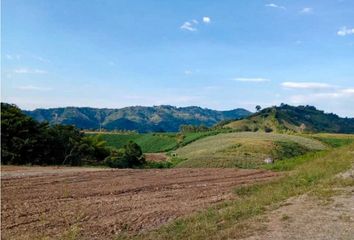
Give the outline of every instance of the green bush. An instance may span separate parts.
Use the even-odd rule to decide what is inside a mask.
[[[139,145],[131,141],[129,143],[122,148],[117,150],[112,150],[111,154],[105,160],[105,164],[113,168],[134,168],[139,167],[145,164],[146,162],[141,149]]]

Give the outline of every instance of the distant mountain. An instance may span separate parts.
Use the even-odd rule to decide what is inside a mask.
[[[101,127],[108,130],[135,130],[139,132],[152,132],[159,131],[174,132],[179,130],[180,125],[200,125],[211,126],[223,120],[238,119],[248,116],[252,113],[244,109],[236,109],[228,111],[218,111],[194,106],[188,107],[177,107],[166,105],[149,107],[136,106],[117,109],[103,109],[83,107],[72,107],[45,109],[38,109],[31,111],[24,111],[24,113],[41,122],[46,121],[52,124],[57,124],[74,125],[79,128],[84,129],[93,129],[97,130]]]
[[[227,122],[223,125],[240,131],[264,131],[269,132],[273,131],[278,132],[284,132],[288,131],[293,132],[317,132],[340,133],[354,133],[354,118],[342,118],[332,113],[326,113],[323,111],[319,110],[312,106],[299,106],[297,107],[284,104],[280,106],[267,108],[257,113],[251,115],[241,120]]]

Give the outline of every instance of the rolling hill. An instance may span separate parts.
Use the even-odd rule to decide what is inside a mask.
[[[326,113],[323,111],[319,110],[312,106],[292,106],[284,104],[277,106],[264,109],[259,112],[240,120],[232,121],[224,124],[224,127],[228,127],[236,130],[237,131],[254,131],[277,132],[310,132],[345,133],[354,133],[354,118],[342,118],[332,113]]]
[[[118,109],[104,109],[84,107],[72,107],[45,109],[38,109],[31,111],[24,111],[24,113],[32,117],[36,120],[41,122],[46,121],[52,124],[74,125],[79,128],[84,129],[92,129],[96,130],[101,128],[109,130],[134,130],[140,132],[175,132],[179,130],[180,125],[200,125],[211,126],[223,120],[238,119],[245,117],[252,113],[244,109],[236,109],[228,111],[218,111],[194,106],[188,107],[177,107],[166,105],[160,106],[147,107],[137,106],[129,107]]]
[[[301,136],[283,134],[254,132],[235,132],[233,133],[227,133],[210,136],[194,142],[176,150],[177,156],[186,160],[177,165],[177,167],[227,167],[250,168],[256,168],[264,163],[263,161],[269,157],[276,161],[298,156],[310,151],[322,150],[326,148],[324,144],[318,140]]]

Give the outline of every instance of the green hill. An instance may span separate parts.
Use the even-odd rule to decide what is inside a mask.
[[[236,119],[242,118],[251,114],[250,112],[244,109],[236,109],[228,111],[219,111],[192,106],[193,107],[178,107],[164,105],[160,106],[148,107],[137,106],[118,109],[103,109],[83,107],[72,107],[45,109],[37,109],[33,111],[24,111],[24,113],[32,117],[36,120],[41,122],[46,121],[52,124],[74,125],[79,128],[84,129],[98,129],[103,128],[109,130],[132,130],[140,132],[174,132],[178,131],[181,125],[200,125],[211,126],[223,120]]]
[[[244,119],[230,122],[225,124],[224,127],[228,127],[236,130],[237,131],[254,131],[277,132],[316,132],[339,133],[354,133],[354,118],[342,118],[332,113],[326,113],[323,111],[319,110],[312,106],[300,106],[296,107],[284,104],[280,106],[267,108]]]
[[[285,134],[244,132],[228,133],[207,137],[192,143],[176,150],[177,157],[187,159],[176,166],[179,167],[228,167],[251,168],[255,168],[263,164],[265,159],[270,158],[276,161],[290,158],[301,155],[307,152],[326,149],[326,145],[315,139],[299,136]]]

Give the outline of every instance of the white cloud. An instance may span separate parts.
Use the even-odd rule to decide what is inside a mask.
[[[354,34],[354,28],[348,28],[345,26],[341,28],[339,28],[341,29],[337,31],[337,35],[342,36],[344,36]]]
[[[44,58],[40,56],[34,56],[36,55],[32,56],[35,60],[46,63],[47,63],[51,62],[49,60]]]
[[[42,87],[35,86],[31,85],[25,85],[27,86],[23,86],[15,87],[18,89],[28,91],[48,91],[52,90],[52,88]]]
[[[354,95],[354,88],[345,88],[347,89],[343,89],[340,91],[344,94],[349,94]]]
[[[211,22],[211,18],[207,16],[204,16],[202,19],[203,22],[206,23],[210,23]]]
[[[259,82],[257,83],[263,82],[267,82],[271,80],[264,78],[234,78],[236,79],[232,79],[235,81],[244,82],[255,82],[253,83]]]
[[[325,89],[331,88],[335,87],[331,85],[326,83],[312,82],[284,82],[280,84],[282,85],[281,86],[285,88],[294,89]]]
[[[19,69],[15,69],[14,68],[13,73],[18,74],[46,74],[47,72],[47,71],[39,69],[22,68],[21,68],[17,68]]]
[[[197,26],[199,23],[199,21],[195,19],[192,19],[194,20],[184,22],[180,27],[180,29],[188,31],[194,32],[198,30],[197,27]],[[203,23],[208,24],[211,22],[211,18],[207,16],[204,16],[201,20]]]
[[[10,54],[6,54],[6,59],[11,60],[19,60],[21,57],[21,55],[16,54],[14,55]]]
[[[267,7],[275,8],[285,10],[287,9],[283,6],[278,5],[273,3],[270,3],[265,5]]]
[[[302,14],[309,14],[313,13],[313,9],[309,7],[307,7],[303,8],[300,12]]]
[[[193,20],[190,22],[188,21],[183,23],[180,27],[182,30],[193,31],[191,32],[197,31],[196,24],[197,26],[198,22],[197,20]]]
[[[354,88],[350,88],[348,89],[341,89],[331,92],[324,92],[312,94],[304,94],[294,95],[290,97],[290,101],[293,103],[300,104],[312,102],[328,100],[329,99],[343,99],[348,98],[352,99],[354,95]]]
[[[185,75],[189,75],[193,73],[193,71],[191,70],[185,70],[184,73]]]

